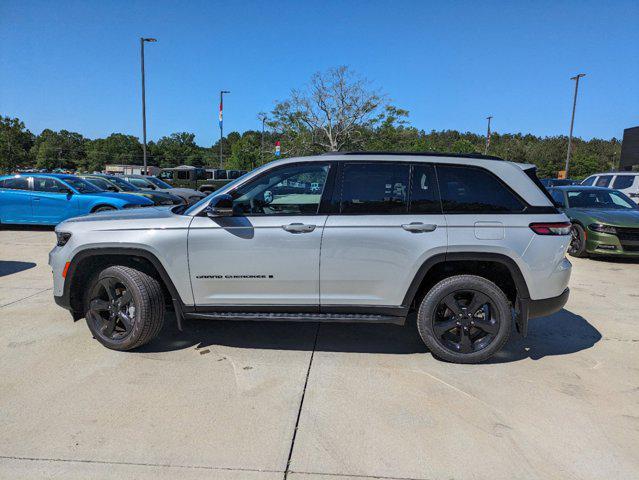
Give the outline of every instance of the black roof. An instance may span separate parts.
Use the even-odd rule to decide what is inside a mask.
[[[495,156],[472,153],[458,153],[436,152],[404,152],[382,151],[365,151],[349,152],[333,151],[324,153],[323,155],[346,155],[350,156],[365,155],[382,155],[405,156],[419,156],[442,157],[469,158],[478,159],[495,160],[499,160],[503,161],[505,159]]]

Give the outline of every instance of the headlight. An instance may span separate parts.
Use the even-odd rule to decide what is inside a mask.
[[[67,232],[56,232],[57,242],[57,246],[62,247],[68,242],[72,235],[71,233]]]
[[[607,225],[595,223],[589,225],[589,229],[596,232],[603,233],[612,234],[616,234],[617,232],[615,227]]]
[[[123,208],[125,209],[138,208],[142,206],[143,205],[137,204],[125,204]]]

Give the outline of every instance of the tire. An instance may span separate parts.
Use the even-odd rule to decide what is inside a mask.
[[[96,213],[99,212],[116,210],[116,208],[111,206],[105,205],[103,206],[101,206],[93,210],[92,213]]]
[[[492,282],[482,277],[471,275],[457,275],[445,279],[436,284],[425,296],[421,302],[417,317],[417,327],[420,336],[433,355],[439,359],[453,363],[470,364],[485,361],[501,349],[507,342],[512,328],[512,317],[510,303],[501,289]],[[481,305],[476,311],[472,312],[474,300]],[[447,304],[454,304],[452,309]],[[460,312],[455,315],[454,310]]]
[[[574,223],[576,224],[572,224],[571,231],[572,239],[568,250],[568,254],[574,257],[583,258],[588,256],[586,249],[586,233],[584,229],[581,225]]]
[[[95,339],[108,348],[121,351],[131,350],[147,343],[156,337],[162,329],[165,311],[163,292],[159,282],[147,274],[129,267],[121,266],[110,266],[95,275],[89,283],[85,293],[85,315],[87,324]]]

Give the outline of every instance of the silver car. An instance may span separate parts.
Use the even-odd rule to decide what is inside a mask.
[[[56,228],[58,244],[50,253],[56,303],[70,310],[75,319],[85,318],[94,338],[109,348],[128,351],[151,341],[161,330],[167,308],[174,310],[179,329],[184,319],[263,320],[319,322],[359,322],[404,324],[409,313],[415,311],[420,337],[436,357],[452,362],[474,363],[486,360],[502,348],[514,327],[525,336],[529,318],[547,315],[561,309],[567,300],[571,264],[564,256],[571,240],[569,219],[557,210],[536,176],[534,167],[482,155],[338,153],[314,157],[281,159],[256,169],[189,207],[149,208],[90,215],[65,221]]]
[[[182,198],[189,206],[197,202],[206,196],[206,194],[196,190],[188,188],[176,188],[156,177],[130,174],[122,176],[125,180],[139,188],[146,190],[152,190],[166,192]]]

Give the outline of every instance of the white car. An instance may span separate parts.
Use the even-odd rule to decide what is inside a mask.
[[[525,336],[529,318],[546,315],[561,309],[567,300],[571,264],[564,256],[571,240],[569,219],[557,210],[535,174],[535,168],[481,155],[338,153],[314,157],[281,159],[254,170],[192,206],[168,208],[154,207],[74,218],[57,226],[58,244],[50,253],[56,303],[70,310],[75,319],[85,318],[94,338],[109,348],[128,351],[152,340],[163,326],[165,308],[173,308],[180,329],[184,319],[262,320],[320,322],[362,322],[404,324],[410,312],[416,311],[418,332],[432,353],[443,360],[473,364],[491,357],[504,346],[514,325]]]
[[[581,185],[590,186],[606,187],[621,191],[635,202],[639,204],[639,172],[609,172],[591,175],[581,182]]]

